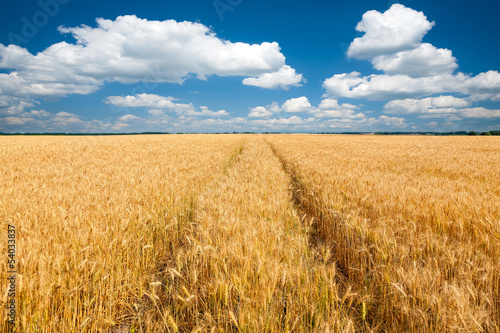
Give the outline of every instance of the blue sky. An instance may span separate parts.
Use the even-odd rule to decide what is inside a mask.
[[[353,1],[349,2],[317,1],[204,0],[200,1],[117,1],[39,0],[1,3],[0,15],[0,132],[130,132],[153,131],[179,132],[264,131],[300,132],[389,131],[443,131],[500,129],[500,29],[496,26],[500,4],[494,1]]]

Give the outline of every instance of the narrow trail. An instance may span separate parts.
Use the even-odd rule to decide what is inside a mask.
[[[341,308],[342,303],[350,301],[352,295],[348,292],[339,296],[337,283],[338,279],[337,271],[327,247],[312,245],[310,234],[312,219],[299,210],[294,193],[296,182],[284,169],[278,157],[261,137],[254,136],[249,139],[231,159],[224,171],[198,198],[192,231],[185,235],[184,245],[174,250],[171,259],[157,276],[161,284],[153,296],[158,298],[150,307],[150,319],[162,324],[163,331],[200,332],[284,332],[288,331],[303,332],[354,331],[353,321]]]
[[[336,269],[336,280],[340,288],[343,289],[343,293],[349,293],[349,282],[347,273],[348,269],[348,260],[336,255],[335,250],[332,244],[327,244],[328,240],[322,230],[322,225],[332,223],[324,215],[319,213],[315,206],[317,199],[314,195],[300,179],[296,169],[286,161],[277,149],[274,144],[264,139],[269,146],[273,153],[280,162],[282,168],[290,178],[290,190],[292,197],[292,203],[302,220],[309,221],[310,226],[308,231],[309,239],[309,245],[314,252],[323,254],[327,253],[328,260],[326,264],[335,265]],[[321,256],[318,260],[324,260]]]
[[[349,309],[355,295],[346,287],[344,275],[339,270],[330,247],[324,244],[320,234],[316,232],[318,219],[309,212],[302,199],[300,181],[270,144],[260,136],[252,136],[234,150],[218,176],[213,179],[197,197],[193,207],[192,221],[179,232],[179,241],[152,277],[152,283],[141,303],[136,320],[112,332],[121,332],[134,327],[144,330],[163,332],[355,332],[356,320]]]
[[[162,332],[177,331],[178,327],[170,314],[178,308],[185,312],[185,293],[178,293],[179,273],[183,264],[183,255],[191,249],[197,225],[196,220],[198,212],[199,200],[203,192],[184,199],[189,200],[182,211],[178,213],[168,227],[176,232],[166,247],[167,255],[159,257],[155,268],[150,275],[150,286],[139,294],[133,296],[123,305],[129,310],[121,317],[115,319],[119,323],[106,332],[111,333],[126,333],[132,330]],[[238,161],[249,139],[245,138],[236,144],[225,162],[221,167],[219,174],[215,174],[212,179],[208,181],[204,187],[206,191],[221,179],[226,178],[229,171]],[[198,247],[194,251],[195,256],[200,247]]]
[[[481,234],[482,245],[478,246],[470,240],[478,236],[481,226],[470,225],[473,231],[463,242],[464,232],[449,235],[440,230],[428,232],[425,226],[426,220],[409,213],[403,218],[406,206],[394,200],[390,212],[383,214],[375,209],[384,202],[375,199],[370,206],[365,200],[370,193],[359,189],[355,180],[344,178],[343,173],[348,171],[350,161],[347,149],[341,152],[344,156],[334,155],[335,149],[311,148],[310,154],[306,153],[307,146],[275,136],[268,136],[266,140],[290,178],[294,204],[299,214],[311,221],[310,244],[313,251],[320,252],[331,251],[331,259],[337,267],[336,281],[341,295],[353,291],[354,301],[345,307],[349,314],[356,319],[356,330],[405,331],[411,332],[432,331],[453,331],[461,329],[465,331],[496,331],[498,315],[498,282],[494,259],[489,262],[491,267],[476,258],[487,258],[493,249],[494,239],[490,241],[487,234]],[[482,270],[484,279],[480,282],[475,278],[477,269]],[[395,218],[401,218],[397,223],[392,223]],[[345,195],[344,189],[350,192],[350,196]],[[416,234],[421,227],[421,235]],[[493,277],[489,283],[487,276]],[[383,191],[374,195],[383,195]]]

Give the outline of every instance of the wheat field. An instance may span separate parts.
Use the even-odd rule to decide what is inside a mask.
[[[0,246],[2,257],[7,258],[7,224],[17,226],[16,332],[500,332],[500,138],[494,137],[353,136],[331,135],[192,135],[0,137],[0,217],[4,229]],[[0,332],[12,330],[7,321],[7,259],[1,260],[1,287]]]

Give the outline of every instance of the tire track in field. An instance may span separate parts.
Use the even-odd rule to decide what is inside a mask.
[[[344,294],[350,293],[353,285],[354,303],[349,303],[347,311],[357,318],[357,330],[362,331],[376,329],[387,331],[416,331],[415,327],[419,332],[425,326],[401,326],[408,322],[412,325],[411,318],[407,318],[401,308],[391,308],[390,311],[393,319],[387,323],[380,322],[377,317],[381,311],[385,311],[386,306],[383,302],[395,303],[399,295],[394,293],[383,294],[380,298],[366,294],[366,283],[372,279],[380,286],[384,286],[385,281],[378,282],[377,276],[364,275],[362,270],[364,266],[355,264],[363,254],[367,262],[376,265],[367,251],[360,251],[359,243],[356,244],[356,236],[345,231],[346,222],[342,216],[323,211],[321,199],[315,196],[314,188],[300,179],[300,173],[298,168],[287,160],[280,152],[273,143],[266,141],[280,161],[284,170],[289,174],[292,183],[293,201],[299,211],[308,219],[313,219],[313,229],[310,234],[311,246],[314,249],[322,246],[326,246],[332,249],[335,262],[340,279],[339,283]],[[431,310],[433,314],[438,312],[440,308]],[[359,280],[365,276],[365,281]],[[394,282],[393,286],[398,287]],[[397,321],[396,327],[393,325]],[[369,308],[367,312],[367,303]]]
[[[177,313],[176,321],[187,331],[198,329],[202,331],[221,330],[226,332],[245,331],[261,331],[268,325],[284,329],[287,325],[292,327],[293,313],[288,298],[292,297],[285,291],[291,284],[291,260],[298,257],[297,243],[302,239],[299,233],[286,232],[287,225],[294,217],[288,203],[287,178],[265,143],[253,136],[237,159],[230,159],[229,167],[200,197],[195,232],[192,239],[193,245],[199,247],[199,255],[190,259],[188,263],[189,269],[179,273],[191,276],[185,278],[190,281],[185,287],[193,294],[198,302],[197,312],[208,314],[203,318],[197,318],[188,313]],[[195,271],[197,278],[192,277]]]
[[[308,235],[305,222],[290,203],[290,178],[267,144],[259,136],[252,136],[229,169],[214,180],[199,197],[193,232],[186,237],[187,245],[177,251],[175,261],[169,263],[163,282],[166,286],[165,302],[158,311],[172,331],[188,332],[192,331],[205,332],[217,331],[224,332],[324,332],[337,327],[348,327],[350,321],[338,311],[337,302],[336,270],[334,266],[320,263],[309,247]]]
[[[329,219],[325,218],[316,208],[317,202],[318,200],[305,184],[301,181],[295,168],[287,162],[287,161],[278,151],[274,144],[264,139],[264,140],[269,146],[274,154],[280,162],[283,169],[290,178],[290,191],[292,195],[292,203],[304,220],[309,220],[311,225],[309,235],[310,246],[315,249],[318,250],[325,246],[326,246],[326,238],[322,232],[322,225],[329,222]],[[345,286],[348,282],[347,273],[348,262],[342,258],[336,257],[334,252],[332,259],[336,259],[335,263],[340,283]]]
[[[315,260],[317,264],[322,265],[334,266],[335,274],[335,282],[340,296],[336,302],[338,309],[348,321],[354,318],[350,325],[346,330],[364,331],[369,328],[369,319],[365,320],[366,303],[359,299],[360,294],[358,290],[353,289],[356,285],[355,281],[351,280],[352,269],[349,265],[349,256],[345,256],[340,246],[334,239],[333,235],[326,234],[326,230],[331,229],[332,222],[336,226],[334,230],[339,230],[344,222],[342,216],[332,216],[323,212],[319,198],[315,196],[314,191],[305,183],[300,179],[300,175],[296,167],[289,163],[272,142],[265,139],[264,140],[269,146],[273,153],[280,162],[282,168],[290,178],[290,191],[292,195],[291,202],[303,220],[308,221],[310,226],[308,231],[309,241],[309,246],[315,255]]]
[[[295,178],[291,178],[278,156],[260,136],[251,136],[242,147],[238,146],[223,167],[221,173],[211,180],[196,198],[192,219],[181,228],[180,238],[153,278],[153,283],[140,305],[144,309],[140,314],[142,323],[148,323],[148,331],[199,332],[299,332],[354,331],[354,320],[341,304],[352,302],[352,294],[348,290],[339,296],[339,275],[328,248],[320,245],[321,239],[311,236],[310,228],[315,219],[300,210],[300,197],[295,190],[289,191],[301,183]],[[129,330],[131,326],[143,329],[136,320],[132,325],[122,327]]]
[[[170,325],[173,331],[179,330],[175,323],[169,323],[169,318],[161,311],[165,307],[165,303],[172,305],[182,304],[178,298],[179,294],[154,281],[150,286],[151,288],[141,296],[131,300],[131,304],[127,305],[135,316],[125,316],[118,322],[121,322],[108,330],[107,333],[125,333],[138,328],[142,329],[142,325],[141,321],[149,321],[149,329],[157,330],[164,325],[163,330]],[[170,255],[162,258],[157,264],[156,270],[152,274],[152,280],[164,280],[166,275],[170,275],[175,288],[179,287],[179,279],[176,280],[178,272],[174,269],[170,268],[175,266],[178,259],[185,249],[192,245],[192,240],[195,234],[197,213],[200,195],[194,195],[187,198],[190,201],[186,203],[186,210],[178,214],[176,218],[178,238],[175,244],[170,243],[168,247]],[[248,142],[248,138],[244,138],[238,144],[222,167],[222,169],[217,177],[227,177],[230,170],[236,166]],[[214,182],[214,178],[208,182],[207,186]],[[137,321],[137,317],[143,319]]]

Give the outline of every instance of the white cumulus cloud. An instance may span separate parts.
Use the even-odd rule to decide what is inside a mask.
[[[382,13],[374,10],[366,12],[356,27],[357,31],[366,33],[361,37],[354,39],[350,45],[347,52],[347,56],[361,59],[370,58],[381,55],[392,54],[401,51],[412,49],[418,47],[424,35],[433,27],[434,23],[427,20],[426,16],[422,13],[406,7],[400,4],[394,4],[386,12]]]
[[[14,115],[18,115],[24,112],[28,108],[34,107],[35,103],[30,99],[26,99],[5,95],[0,95],[0,115],[7,115],[5,116]],[[0,79],[0,86],[2,82]],[[2,93],[2,90],[0,90],[0,93]]]
[[[464,99],[451,96],[440,96],[438,97],[433,97],[421,99],[414,99],[394,100],[387,103],[384,107],[384,111],[387,113],[399,114],[430,113],[450,113],[457,112],[457,108],[464,108],[470,106],[470,102]]]
[[[31,103],[33,98],[56,98],[74,94],[89,94],[94,92],[107,82],[135,83],[140,82],[165,82],[180,83],[193,76],[203,80],[212,75],[223,76],[245,76],[251,78],[244,84],[251,84],[266,88],[286,88],[300,84],[303,76],[285,64],[285,57],[280,51],[280,46],[275,42],[264,42],[260,44],[233,42],[219,38],[210,28],[200,23],[184,21],[178,22],[174,20],[154,21],[139,18],[134,15],[118,16],[115,20],[98,18],[96,28],[84,25],[77,27],[59,27],[60,33],[71,34],[75,39],[76,43],[60,42],[52,45],[37,54],[33,54],[21,46],[0,44],[0,69],[4,69],[6,73],[0,73],[0,91],[2,95],[23,99],[27,103]],[[9,106],[19,105],[15,100]]]
[[[250,123],[252,124],[256,124],[271,127],[274,125],[299,125],[304,123],[303,119],[297,116],[292,116],[288,118],[277,118],[269,119],[263,120],[265,119],[251,120]]]
[[[118,118],[119,121],[122,122],[126,122],[124,123],[136,121],[141,119],[141,118],[131,114],[128,114]]]
[[[487,109],[483,107],[478,107],[474,108],[467,108],[459,110],[460,115],[465,118],[487,118],[485,119],[494,118],[500,118],[500,109]]]
[[[230,114],[225,110],[221,110],[215,111],[210,110],[207,106],[200,106],[200,111],[196,111],[192,110],[185,112],[185,115],[190,116],[214,117],[218,117],[227,116]]]
[[[471,107],[472,102],[469,100],[452,96],[439,96],[420,99],[414,99],[394,100],[387,103],[384,107],[384,112],[391,114],[398,114],[402,115],[407,114],[420,114],[419,118],[433,118],[454,117],[453,120],[459,120],[463,118],[476,118],[481,119],[500,118],[500,110],[496,109],[487,109],[483,107]]]
[[[230,115],[226,110],[211,111],[207,106],[200,106],[200,110],[197,110],[193,104],[175,103],[176,98],[168,96],[168,97],[152,94],[142,93],[144,94],[138,94],[134,96],[129,95],[127,96],[110,96],[105,99],[105,103],[120,107],[145,107],[151,109],[148,111],[151,115],[156,116],[163,115],[163,111],[171,111],[184,116],[213,116],[217,117]]]
[[[388,126],[401,128],[405,128],[408,126],[407,125],[404,118],[394,117],[390,117],[383,115],[379,117],[379,118],[372,121],[372,124],[381,124],[385,126]]]
[[[432,45],[427,43],[423,43],[415,49],[403,51],[390,55],[383,55],[373,58],[372,62],[375,69],[383,71],[388,74],[392,75],[399,74],[407,75],[414,78],[444,74],[452,74],[458,66],[456,62],[456,58],[452,56],[452,51],[445,49],[438,49]]]
[[[282,108],[285,112],[290,113],[310,112],[312,107],[307,97],[303,96],[302,97],[294,98],[288,100],[283,104]]]
[[[67,64],[74,63],[85,64],[80,70],[87,75],[101,79],[129,83],[144,80],[145,76],[152,75],[156,81],[173,82],[181,83],[190,72],[201,78],[211,75],[227,76],[232,75],[252,76],[275,71],[284,65],[285,58],[280,52],[280,48],[277,42],[257,44],[235,43],[218,38],[208,27],[200,23],[170,20],[162,21],[151,21],[131,15],[120,16],[115,20],[97,19],[97,28],[83,26],[70,28],[60,27],[60,32],[72,34],[77,41],[77,45],[60,43],[49,55]]]
[[[354,105],[348,103],[344,103],[340,105],[339,106],[338,100],[331,98],[326,98],[321,101],[318,107],[321,110],[338,110],[353,109],[357,109],[358,107]]]
[[[386,74],[362,76],[357,72],[338,74],[326,79],[323,83],[327,96],[335,98],[340,98],[344,97],[353,99],[384,100],[411,98],[418,98],[436,94],[451,93],[459,93],[469,95],[474,99],[479,100],[483,100],[497,96],[500,92],[500,73],[495,71],[490,71],[473,76],[466,75],[460,72],[456,74],[445,74],[413,78],[407,75],[388,75]]]
[[[301,86],[301,84],[304,80],[302,74],[297,74],[295,70],[289,66],[285,65],[276,72],[268,73],[263,74],[257,77],[244,78],[243,84],[253,86],[264,88],[273,89],[281,88],[286,90],[293,86]]]
[[[183,112],[194,111],[194,106],[191,104],[174,103],[175,98],[171,97],[167,97],[161,96],[154,94],[148,94],[144,93],[142,94],[138,94],[134,96],[130,95],[126,96],[110,96],[105,99],[105,103],[113,105],[119,107],[143,107],[160,109],[164,109],[181,113]]]
[[[258,106],[251,109],[249,114],[248,117],[251,118],[265,118],[271,116],[273,113],[270,111],[265,107],[261,106]]]
[[[43,110],[30,110],[32,111],[22,113],[18,116],[6,117],[0,117],[0,131],[38,132],[104,132],[108,131],[112,128],[110,123],[98,120],[84,120],[79,116],[75,114],[63,111],[54,114]]]
[[[395,114],[420,114],[419,118],[437,116],[457,119],[468,118],[488,118],[496,116],[496,110],[488,110],[484,108],[470,108],[473,102],[489,100],[500,101],[500,72],[492,70],[474,75],[455,72],[458,67],[457,61],[450,50],[436,47],[428,43],[422,43],[423,36],[435,25],[424,14],[397,3],[385,12],[367,11],[355,29],[366,34],[361,37],[355,38],[348,48],[347,56],[371,61],[374,68],[385,73],[364,76],[358,72],[336,74],[324,80],[323,87],[327,92],[324,96],[334,100],[344,98],[388,101],[384,107],[384,112]],[[465,98],[459,98],[445,94],[465,95]]]

